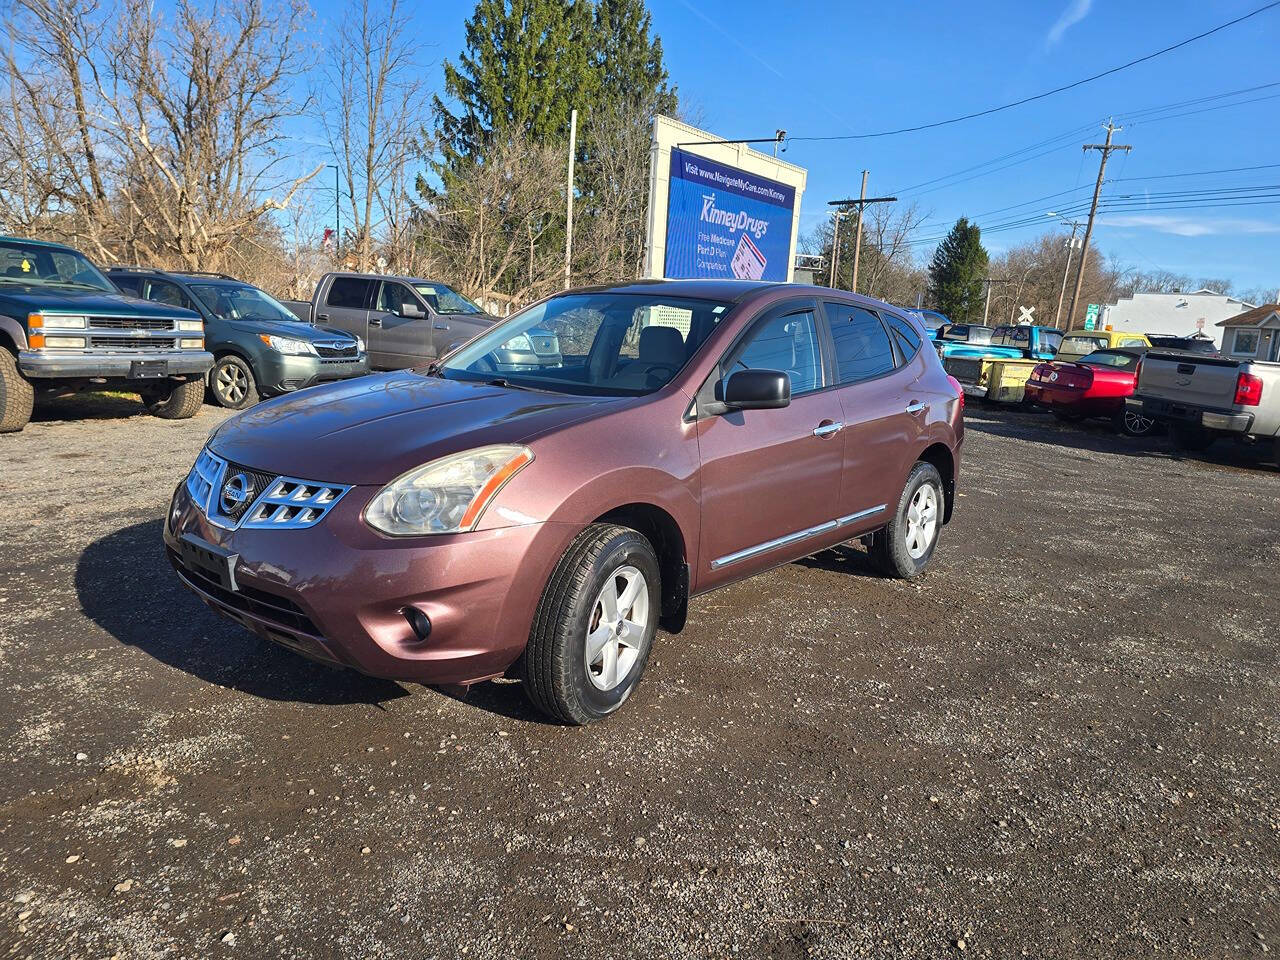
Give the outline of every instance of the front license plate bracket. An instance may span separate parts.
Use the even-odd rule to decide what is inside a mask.
[[[239,555],[209,542],[191,533],[184,533],[179,540],[179,553],[184,564],[217,582],[222,588],[231,592],[239,591],[235,573]]]
[[[163,378],[168,375],[168,360],[137,360],[131,362],[128,379],[152,379]]]

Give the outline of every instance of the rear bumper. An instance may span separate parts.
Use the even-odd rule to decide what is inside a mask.
[[[970,397],[983,398],[987,396],[988,388],[984,385],[972,383],[965,383],[961,382],[961,387],[966,396]]]
[[[202,375],[212,366],[214,358],[211,353],[204,351],[139,351],[132,353],[92,353],[84,352],[57,354],[41,351],[23,350],[18,353],[18,366],[23,375],[29,378],[79,378],[152,379],[156,374],[150,373],[145,377],[137,377],[133,364],[141,362],[149,364],[164,362],[166,376]]]
[[[1239,434],[1249,434],[1254,422],[1254,414],[1235,411],[1210,409],[1195,405],[1181,404],[1161,398],[1151,397],[1134,397],[1126,399],[1126,408],[1149,418],[1165,422],[1177,422],[1198,425],[1210,430]]]
[[[1112,416],[1122,412],[1125,407],[1125,397],[1086,397],[1081,390],[1074,390],[1040,382],[1028,382],[1025,387],[1025,395],[1029,402],[1086,416]]]

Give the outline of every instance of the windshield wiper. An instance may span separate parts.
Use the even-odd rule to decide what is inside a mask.
[[[506,378],[496,377],[482,381],[487,385],[512,389],[523,390],[528,391],[536,388],[510,383]]]

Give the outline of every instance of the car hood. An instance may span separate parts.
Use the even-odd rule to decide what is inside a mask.
[[[240,319],[227,321],[235,329],[254,334],[258,333],[286,337],[311,342],[337,339],[354,341],[355,337],[347,332],[335,329],[318,328],[302,321],[280,321]]]
[[[492,443],[522,443],[546,431],[634,401],[630,398],[577,397],[428,377],[407,370],[339,382],[261,404],[225,422],[210,439],[212,452],[241,466],[322,482],[381,485],[412,468],[445,455]]]
[[[95,290],[24,283],[20,284],[0,283],[0,310],[11,313],[28,313],[48,310],[114,316],[158,317],[197,317],[194,312],[178,307]]]

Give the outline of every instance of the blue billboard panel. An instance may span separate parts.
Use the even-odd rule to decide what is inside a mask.
[[[730,278],[787,281],[795,195],[794,187],[694,155],[675,148],[671,153],[664,275],[669,278]]]

